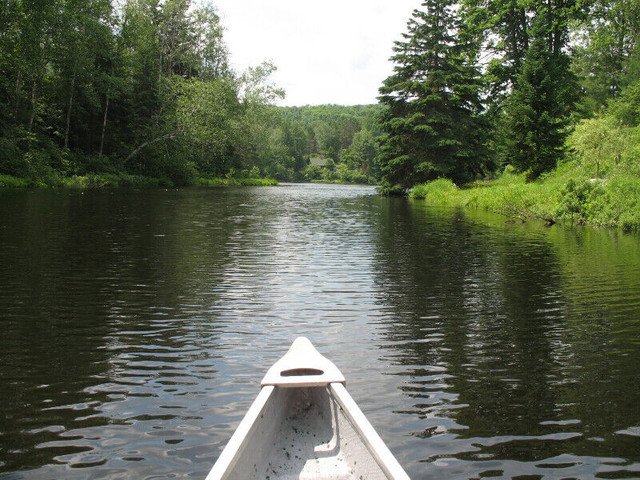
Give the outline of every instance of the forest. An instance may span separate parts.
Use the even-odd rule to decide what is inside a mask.
[[[319,181],[381,184],[383,194],[409,194],[435,202],[451,201],[451,191],[500,187],[501,208],[519,216],[567,217],[582,223],[640,225],[640,103],[640,0],[426,0],[417,4],[403,37],[394,43],[393,73],[381,84],[378,105],[275,107],[286,93],[270,80],[276,66],[267,62],[242,72],[233,71],[215,3],[191,4],[190,0],[5,0],[0,6],[0,186],[211,185],[277,181]],[[462,204],[483,205],[485,194],[457,195]],[[539,198],[555,197],[545,207],[526,195],[537,189]]]
[[[238,179],[239,183],[269,177],[279,180],[348,180],[373,183],[375,171],[370,168],[373,106],[348,108],[335,106],[283,109],[272,106],[285,93],[269,80],[276,67],[267,62],[239,73],[232,70],[219,16],[211,3],[195,8],[189,0],[128,0],[122,3],[105,0],[5,0],[0,7],[0,186],[51,186],[160,185],[223,184]],[[311,153],[331,161],[320,170],[306,167]],[[340,154],[349,159],[336,168]],[[357,142],[346,153],[357,133]]]

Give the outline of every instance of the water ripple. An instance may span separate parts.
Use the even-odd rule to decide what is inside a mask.
[[[351,393],[414,480],[456,478],[630,478],[640,476],[638,376],[640,372],[640,243],[635,236],[612,238],[603,231],[548,229],[527,225],[505,225],[502,219],[479,213],[427,208],[417,202],[377,197],[371,187],[287,185],[276,189],[180,190],[161,192],[23,192],[6,196],[0,204],[0,302],[2,334],[0,338],[0,476],[1,480],[66,478],[203,478],[255,397],[262,374],[284,352],[295,336],[305,335],[343,370]]]

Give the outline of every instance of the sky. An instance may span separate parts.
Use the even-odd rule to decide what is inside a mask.
[[[272,61],[278,69],[272,76],[273,83],[285,90],[286,98],[279,105],[293,106],[327,104],[353,105],[377,103],[378,90],[384,79],[392,73],[393,65],[390,61],[394,41],[401,40],[412,11],[420,6],[421,0],[213,0],[225,30],[224,37],[230,52],[232,66],[238,72],[266,61]]]

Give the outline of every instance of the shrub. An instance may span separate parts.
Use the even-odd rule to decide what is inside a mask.
[[[425,184],[420,184],[413,187],[410,193],[411,198],[423,199],[432,198],[438,202],[436,203],[442,203],[442,200],[458,190],[454,183],[451,180],[442,178]]]
[[[9,175],[0,174],[0,188],[21,188],[28,187],[29,183],[27,180]]]
[[[406,188],[400,185],[392,185],[388,183],[384,183],[377,188],[377,192],[382,195],[387,196],[406,196],[407,192]]]

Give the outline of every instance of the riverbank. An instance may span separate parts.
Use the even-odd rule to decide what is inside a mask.
[[[81,176],[61,177],[50,177],[45,180],[29,179],[0,174],[0,188],[61,188],[84,189],[113,188],[170,188],[176,185],[168,178],[157,178],[121,173],[119,174],[90,174]],[[189,186],[212,187],[247,186],[277,186],[278,182],[273,179],[236,177],[214,178],[197,177]]]
[[[621,169],[609,172],[605,178],[593,178],[591,170],[573,162],[568,162],[534,182],[527,182],[525,174],[515,174],[509,166],[497,180],[477,182],[458,188],[450,180],[442,179],[426,184],[417,185],[410,191],[410,197],[435,206],[455,206],[479,208],[498,213],[516,221],[536,220],[551,224],[587,225],[621,229],[625,231],[640,231],[640,178],[632,172]]]

